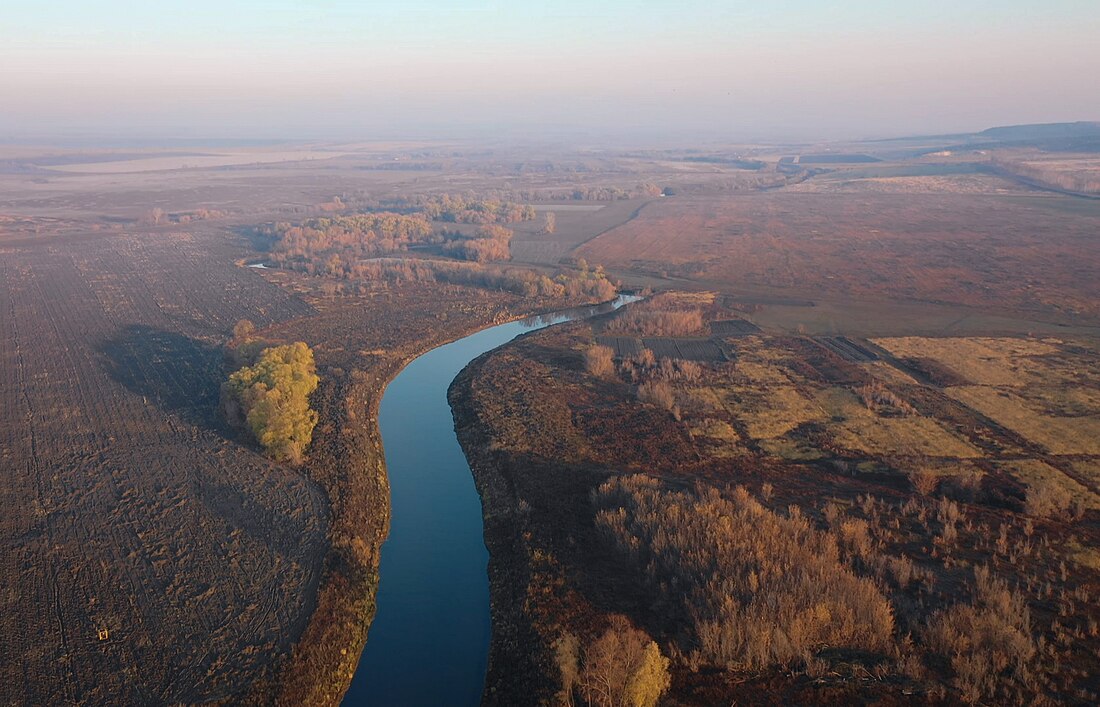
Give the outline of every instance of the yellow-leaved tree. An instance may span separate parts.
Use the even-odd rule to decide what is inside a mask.
[[[612,615],[609,628],[593,643],[584,650],[583,658],[578,667],[577,641],[570,635],[563,636],[556,646],[556,661],[562,673],[563,690],[558,694],[559,704],[571,704],[574,685],[579,687],[584,704],[594,707],[654,707],[670,686],[669,659],[662,655],[659,647],[644,631],[634,628],[624,616]]]
[[[319,384],[312,350],[304,342],[265,348],[254,365],[242,367],[231,375],[225,386],[226,411],[232,423],[245,423],[262,446],[274,459],[300,462],[318,419],[317,413],[309,407],[309,397]]]

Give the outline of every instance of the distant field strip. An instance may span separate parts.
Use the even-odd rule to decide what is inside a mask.
[[[556,225],[553,233],[543,233],[541,227],[541,219],[537,219],[527,228],[517,228],[511,247],[513,257],[515,261],[545,264],[556,264],[578,247],[591,240],[634,219],[650,200],[624,200],[610,203],[602,206],[589,204],[541,206],[537,209],[555,212]]]
[[[54,171],[82,174],[113,174],[147,172],[199,168],[207,168],[333,159],[350,153],[301,150],[297,151],[265,152],[240,152],[216,154],[176,156],[167,156],[51,166],[42,166]]]

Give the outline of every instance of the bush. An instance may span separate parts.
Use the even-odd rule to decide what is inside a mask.
[[[703,328],[702,312],[696,309],[683,311],[651,310],[631,308],[610,322],[606,329],[608,333],[637,336],[686,336],[699,333]]]
[[[949,658],[955,675],[955,684],[965,700],[972,703],[994,695],[1006,672],[1019,679],[1026,679],[1029,665],[1037,650],[1032,636],[1030,615],[1022,596],[1010,590],[1004,581],[993,578],[986,567],[976,567],[976,596],[972,605],[958,604],[946,610],[937,612],[930,621],[926,633],[927,642],[933,650]]]
[[[227,414],[231,423],[239,424],[243,421],[266,451],[275,459],[299,462],[310,441],[319,416],[309,405],[309,398],[319,383],[312,350],[302,342],[263,349],[255,365],[243,367],[231,375],[223,389]]]
[[[918,469],[908,473],[908,478],[914,489],[922,496],[931,496],[935,491],[939,481],[938,477],[935,473],[925,469]]]
[[[637,393],[640,401],[653,404],[663,409],[673,412],[676,410],[676,400],[674,392],[671,386],[667,382],[659,380],[645,382],[639,385]]]
[[[610,347],[598,344],[589,347],[585,352],[585,367],[589,374],[601,378],[609,378],[615,373],[614,360],[614,352]]]
[[[1030,515],[1038,517],[1057,518],[1063,518],[1068,516],[1074,500],[1072,493],[1062,485],[1046,480],[1038,480],[1028,487],[1026,494],[1026,512]]]
[[[875,412],[905,415],[913,415],[917,412],[909,403],[888,389],[880,381],[873,381],[870,383],[856,388],[856,392],[869,410]]]

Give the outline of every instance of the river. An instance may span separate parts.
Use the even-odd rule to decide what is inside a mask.
[[[413,707],[419,705],[478,705],[486,672],[490,633],[488,554],[484,543],[481,504],[468,463],[457,439],[447,393],[450,383],[474,358],[523,334],[549,325],[605,313],[638,298],[625,295],[607,304],[569,310],[490,327],[432,350],[413,360],[386,388],[380,407],[379,421],[391,491],[391,528],[382,550],[376,615],[351,685],[343,701],[343,706],[374,705]]]

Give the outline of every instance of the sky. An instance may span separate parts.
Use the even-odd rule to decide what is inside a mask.
[[[333,139],[562,134],[739,140],[816,140],[962,132],[1013,123],[1100,120],[1100,0],[661,0],[358,0],[262,1],[164,0],[4,0],[0,16],[0,137],[85,135],[188,138]]]

